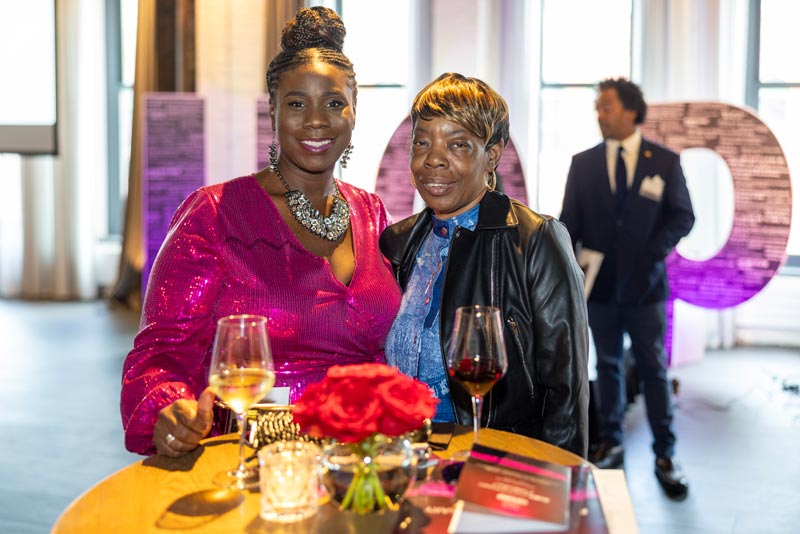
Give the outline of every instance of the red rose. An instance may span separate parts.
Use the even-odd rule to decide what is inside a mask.
[[[327,372],[327,376],[334,380],[352,378],[362,379],[374,382],[379,382],[384,380],[393,378],[399,374],[398,370],[385,364],[367,363],[365,364],[345,365],[347,366],[338,365],[330,367]]]
[[[377,431],[377,425],[381,412],[380,402],[368,385],[359,380],[338,380],[329,384],[330,392],[327,401],[318,407],[318,416],[322,422],[320,426],[326,430],[326,435],[345,442],[356,442],[367,437]]]
[[[439,400],[432,396],[428,386],[420,382],[399,374],[396,379],[382,384],[378,387],[378,394],[384,406],[384,412],[379,424],[378,431],[389,436],[397,436],[421,427],[425,418],[432,418]]]
[[[316,437],[331,437],[343,442],[352,443],[360,441],[377,432],[390,436],[398,436],[421,427],[424,419],[434,416],[437,400],[433,398],[427,386],[402,374],[396,369],[383,364],[370,363],[357,365],[331,367],[322,381],[309,386],[297,401],[293,411],[294,419],[307,434]]]
[[[326,385],[323,381],[311,384],[306,389],[301,397],[293,407],[292,411],[293,419],[308,434],[314,437],[324,437],[325,433],[318,423],[318,409],[319,405],[327,401],[328,395]]]

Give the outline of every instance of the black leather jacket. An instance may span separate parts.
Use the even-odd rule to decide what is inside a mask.
[[[582,275],[573,254],[570,238],[564,226],[555,219],[537,214],[521,203],[497,192],[488,192],[481,201],[477,226],[473,232],[459,227],[452,236],[442,293],[441,324],[442,356],[448,353],[456,307],[478,304],[497,306],[502,312],[509,367],[505,377],[498,382],[485,398],[482,426],[506,430],[539,439],[586,457],[588,442],[588,327]],[[381,251],[392,263],[400,287],[405,290],[418,250],[431,229],[431,210],[427,209],[387,228],[380,238]],[[471,424],[471,398],[460,385],[450,381],[457,422]]]

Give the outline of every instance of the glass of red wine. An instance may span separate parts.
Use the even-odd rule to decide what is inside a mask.
[[[505,373],[508,365],[502,327],[501,312],[497,307],[475,305],[456,308],[452,339],[447,362],[449,375],[463,386],[472,397],[474,437],[474,443],[477,443],[481,419],[482,399]]]

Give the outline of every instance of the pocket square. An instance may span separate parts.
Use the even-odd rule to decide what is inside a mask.
[[[657,202],[661,200],[663,193],[665,183],[659,174],[655,174],[657,175],[645,177],[642,181],[639,191],[639,195]]]

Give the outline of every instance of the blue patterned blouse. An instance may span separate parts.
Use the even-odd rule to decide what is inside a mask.
[[[414,377],[427,384],[440,401],[433,421],[454,421],[455,417],[447,380],[444,357],[441,350],[440,335],[440,320],[441,290],[451,237],[458,226],[473,231],[478,221],[479,204],[466,212],[445,220],[432,216],[432,228],[416,255],[416,264],[409,278],[399,311],[386,340],[385,351],[387,362],[405,374]]]

